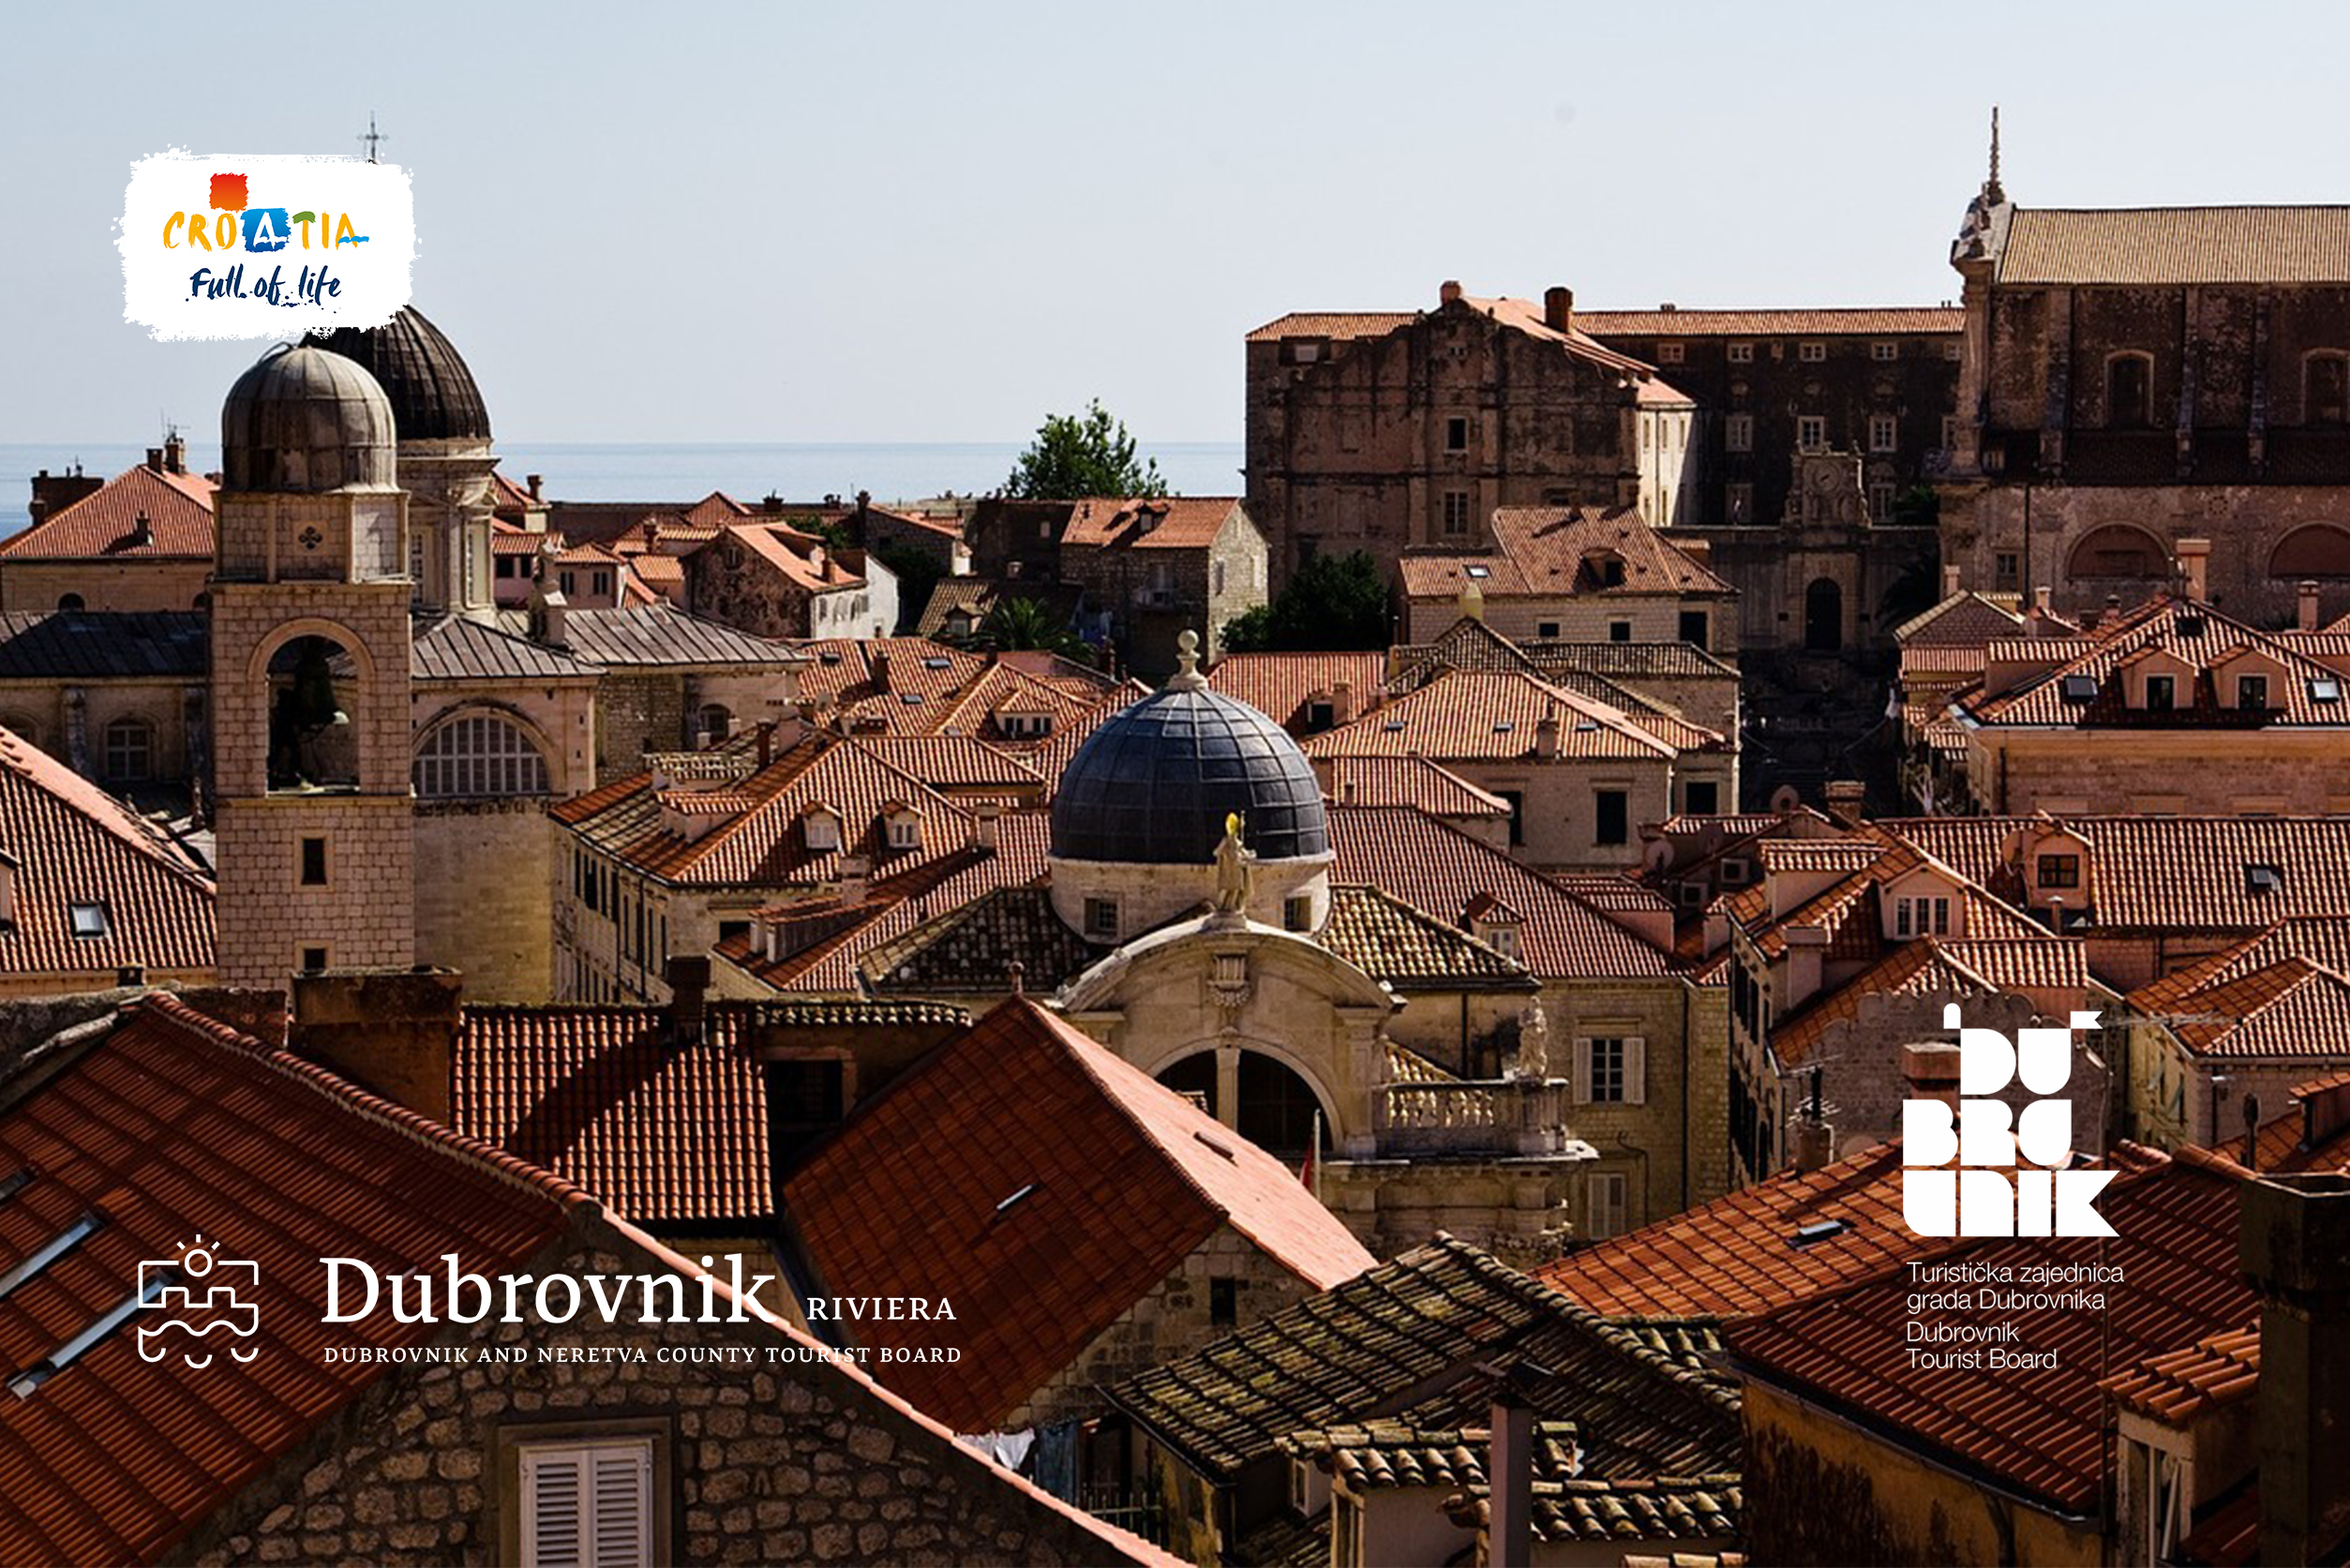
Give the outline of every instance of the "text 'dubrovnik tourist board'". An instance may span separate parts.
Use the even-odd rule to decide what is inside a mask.
[[[2060,1322],[2059,1314],[2102,1314],[2106,1308],[2108,1289],[2125,1284],[2120,1265],[2083,1262],[2017,1264],[1911,1262],[1908,1266],[1910,1289],[1901,1329],[1912,1370],[2054,1370],[2060,1365],[2057,1349],[2033,1342],[2030,1328],[2044,1334]]]

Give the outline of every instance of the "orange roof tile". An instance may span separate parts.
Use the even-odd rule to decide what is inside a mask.
[[[1560,346],[1571,355],[1634,377],[1643,400],[1668,400],[1684,404],[1689,400],[1657,378],[1654,367],[1606,347],[1578,324],[1575,330],[1562,332],[1547,324],[1542,303],[1506,297],[1483,298],[1462,295],[1461,304],[1504,325]],[[1381,336],[1416,322],[1422,316],[1414,312],[1308,312],[1288,314],[1248,334],[1248,342],[1266,342],[1296,337],[1362,338]]]
[[[1449,669],[1421,688],[1390,699],[1376,710],[1342,727],[1307,738],[1300,745],[1310,758],[1426,755],[1444,762],[1531,759],[1535,755],[1539,725],[1547,716],[1558,720],[1558,756],[1565,758],[1670,759],[1679,749],[1624,711],[1524,674]]]
[[[1440,817],[1507,817],[1512,814],[1508,802],[1425,757],[1344,756],[1328,759],[1327,798],[1352,805],[1411,808]]]
[[[910,1363],[891,1381],[911,1400],[961,1431],[993,1430],[1226,1225],[1314,1292],[1370,1269],[1374,1261],[1288,1168],[1097,1043],[1025,999],[1012,999],[898,1078],[808,1158],[784,1187],[792,1226],[827,1292],[948,1298],[955,1321],[877,1320],[856,1326],[861,1343],[895,1350],[952,1342],[964,1350],[958,1364]]]
[[[1309,733],[1309,706],[1315,701],[1328,701],[1341,684],[1350,688],[1356,714],[1366,713],[1383,701],[1386,674],[1385,654],[1376,651],[1354,652],[1248,652],[1228,654],[1206,671],[1210,688],[1250,704],[1296,736]]]
[[[2184,1349],[2164,1352],[2101,1381],[2098,1386],[2111,1395],[2119,1405],[2174,1426],[2181,1426],[2218,1407],[2253,1396],[2257,1390],[2260,1366],[2260,1332],[2256,1325],[2210,1336]]]
[[[1998,260],[1998,281],[2003,284],[2073,283],[2142,285],[2208,283],[2350,283],[2350,206],[2236,206],[2125,209],[2015,209]]]
[[[2203,728],[2338,727],[2350,724],[2338,673],[2269,635],[2199,603],[2164,600],[2121,622],[2083,639],[2036,639],[1991,644],[1986,656],[1996,664],[2006,650],[2046,662],[2046,671],[2016,689],[1988,697],[1978,694],[1958,699],[1979,725]],[[2191,672],[2172,711],[2157,713],[2127,707],[2120,671],[2133,662],[2158,653],[2177,661]],[[2227,665],[2250,655],[2282,669],[2283,679],[2270,679],[2270,710],[2247,712],[2237,708],[2235,693],[2218,682]],[[2095,683],[2086,699],[2073,698],[2065,688],[2075,679]],[[2328,681],[2339,694],[2331,701],[2317,701],[2314,686]]]
[[[142,465],[127,470],[96,491],[0,544],[0,559],[52,560],[99,558],[209,558],[215,553],[214,483],[209,477],[159,471]],[[138,543],[139,519],[143,515],[149,528],[146,543]]]
[[[1453,599],[1473,584],[1486,599],[1521,597],[1632,597],[1643,595],[1727,595],[1735,591],[1726,581],[1684,552],[1640,517],[1636,508],[1521,507],[1499,507],[1490,516],[1494,545],[1490,551],[1408,551],[1398,567],[1403,590],[1411,599]],[[1623,581],[1608,587],[1594,563],[1606,559],[1622,561]]]
[[[2163,1019],[2171,1034],[2190,1052],[2200,1057],[2271,1059],[2303,1057],[2333,1060],[2350,1052],[2350,978],[2297,954],[2253,972],[2205,985],[2177,999],[2178,1012]]]
[[[1228,519],[1241,507],[1239,499],[1232,497],[1170,497],[1155,499],[1090,498],[1076,501],[1060,540],[1063,548],[1205,548],[1211,545]]]
[[[1293,337],[1318,337],[1349,338],[1382,336],[1416,320],[1415,313],[1408,311],[1359,312],[1292,312],[1248,333],[1248,342],[1273,341]]]
[[[1575,325],[1596,337],[1758,337],[1778,336],[1893,336],[1914,335],[1954,336],[1964,330],[1965,312],[1960,308],[1927,306],[1872,307],[1714,308],[1654,310],[1576,310]]]
[[[13,884],[14,910],[0,924],[0,972],[60,977],[60,989],[79,989],[92,976],[108,984],[121,968],[203,977],[215,965],[216,889],[212,879],[194,859],[113,797],[15,734],[0,728],[0,874]],[[77,935],[73,918],[76,906],[96,908],[103,934]]]

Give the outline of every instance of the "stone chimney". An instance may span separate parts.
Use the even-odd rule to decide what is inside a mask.
[[[1462,288],[1459,280],[1446,280],[1440,285],[1440,306],[1448,306],[1459,301],[1462,296]]]
[[[1785,926],[1787,993],[1784,1013],[1791,1013],[1819,993],[1823,983],[1824,958],[1830,936],[1826,927],[1816,923]]]
[[[2319,629],[2319,588],[2315,580],[2304,580],[2298,582],[2297,590],[2297,625],[2301,632],[2313,632]]]
[[[1798,1172],[1816,1172],[1834,1162],[1834,1135],[1833,1127],[1824,1120],[1821,1068],[1816,1066],[1810,1069],[1807,1096],[1799,1113],[1794,1130],[1793,1153],[1794,1166]]]
[[[1535,725],[1534,754],[1540,760],[1553,760],[1559,755],[1561,737],[1561,721],[1555,709],[1549,709]]]
[[[1333,683],[1330,692],[1330,704],[1334,726],[1342,726],[1352,722],[1355,716],[1354,685],[1349,679]]]
[[[532,640],[550,647],[567,647],[567,601],[559,589],[547,588],[543,580],[533,593],[530,607],[531,633]]]
[[[461,976],[453,970],[420,965],[411,969],[355,969],[307,971],[292,977],[289,1045],[298,1053],[392,1100],[444,1124],[451,1118],[455,1039],[461,1019]]]
[[[173,474],[183,474],[187,472],[186,461],[187,444],[184,438],[174,429],[168,436],[162,450],[164,471]]]
[[[1840,822],[1856,826],[1864,818],[1865,784],[1858,780],[1834,780],[1825,784],[1824,794],[1827,814]]]
[[[1908,1043],[1903,1047],[1902,1067],[1908,1098],[1938,1100],[1956,1111],[1959,1096],[1961,1052],[1955,1042],[1928,1041]]]
[[[146,449],[144,466],[151,471],[158,473],[168,471],[165,465],[165,453],[163,447]]]
[[[862,903],[867,896],[868,887],[868,864],[862,857],[844,856],[839,862],[839,899],[846,906]]]
[[[876,691],[887,694],[891,690],[891,656],[887,648],[876,648],[870,652],[867,660],[870,681]]]
[[[1491,1568],[1528,1568],[1532,1545],[1532,1503],[1534,1463],[1534,1410],[1514,1385],[1514,1379],[1505,1375],[1497,1381],[1489,1411],[1489,1513],[1487,1561]]]
[[[2350,1175],[2275,1175],[2243,1183],[2239,1189],[2238,1264],[2262,1301],[2261,1351],[2255,1426],[2258,1436],[2259,1533],[2255,1561],[2283,1564],[2313,1564],[2350,1535],[2350,1445],[2343,1437],[2350,1419]]]
[[[1941,570],[1942,596],[1945,600],[1962,592],[1963,570],[1960,565],[1945,563]]]
[[[30,520],[37,523],[101,488],[102,481],[83,475],[77,465],[73,472],[54,474],[46,470],[39,470],[31,481],[32,498],[29,508]]]
[[[708,993],[713,968],[708,954],[670,955],[665,966],[665,978],[671,993],[666,1013],[672,1043],[681,1046],[700,1043],[706,1029]]]
[[[756,766],[762,769],[770,766],[773,760],[776,725],[771,720],[758,723],[756,731]]]
[[[543,475],[535,473],[526,474],[526,486],[529,497],[533,502],[543,500]]]
[[[986,800],[976,803],[972,823],[970,841],[972,848],[991,851],[997,847],[998,828],[1002,808],[998,801]]]
[[[1572,331],[1574,322],[1574,297],[1571,289],[1564,286],[1551,286],[1544,291],[1544,320],[1546,324],[1556,331],[1564,334]]]
[[[156,542],[151,520],[142,508],[136,515],[130,536],[132,547],[150,547]]]
[[[2208,602],[2208,567],[2212,543],[2207,538],[2182,538],[2177,542],[2177,560],[2182,580],[2184,596],[2197,602]]]

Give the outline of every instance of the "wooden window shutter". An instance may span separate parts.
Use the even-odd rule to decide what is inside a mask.
[[[1572,1094],[1574,1104],[1582,1105],[1590,1104],[1592,1069],[1593,1041],[1588,1038],[1579,1038],[1575,1040],[1572,1060]]]
[[[651,1441],[642,1440],[574,1445],[536,1445],[524,1448],[519,1460],[523,1501],[522,1559],[525,1568],[649,1568],[653,1561]]]
[[[1645,1104],[1645,1041],[1643,1038],[1630,1037],[1624,1040],[1624,1100],[1625,1104],[1639,1105]]]

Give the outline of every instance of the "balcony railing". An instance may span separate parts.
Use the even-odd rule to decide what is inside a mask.
[[[1378,1103],[1377,1146],[1381,1157],[1421,1155],[1521,1157],[1561,1153],[1569,1142],[1564,1115],[1567,1084],[1561,1079],[1528,1078],[1443,1083],[1394,1083],[1384,1086]]]

